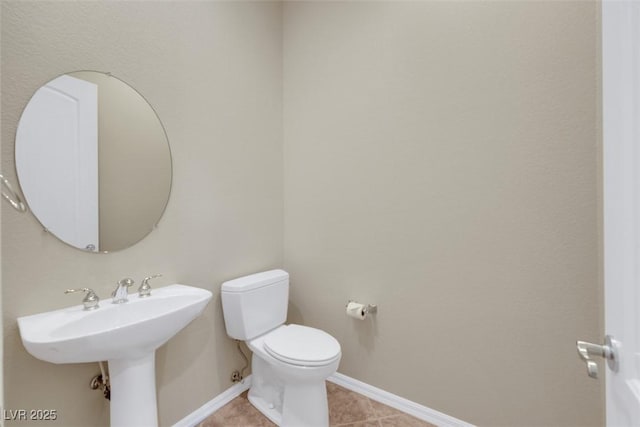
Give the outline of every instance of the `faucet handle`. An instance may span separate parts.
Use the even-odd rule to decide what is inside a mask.
[[[138,290],[140,298],[145,297],[147,297],[151,295],[151,287],[149,284],[150,280],[155,278],[162,277],[162,274],[154,274],[156,275],[149,276],[144,278]]]
[[[78,292],[85,292],[86,294],[82,301],[84,306],[84,310],[91,310],[99,308],[99,298],[93,290],[89,288],[82,288],[78,289],[68,289],[63,292],[66,294]]]

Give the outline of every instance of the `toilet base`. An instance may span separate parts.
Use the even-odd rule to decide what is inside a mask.
[[[282,414],[272,403],[268,402],[265,398],[254,393],[250,390],[248,396],[249,402],[273,423],[279,426],[282,426]]]
[[[250,403],[274,423],[281,427],[327,427],[329,423],[328,408],[325,379],[336,370],[338,365],[319,368],[312,368],[294,367],[292,372],[288,372],[292,367],[285,368],[271,365],[254,353],[252,357],[252,383],[248,396]],[[299,369],[305,371],[306,376],[311,374],[309,380],[300,380],[300,372],[294,372]]]
[[[329,426],[327,394],[324,380],[320,383],[314,383],[290,385],[286,386],[284,391],[283,408],[283,427],[296,426],[323,427]]]
[[[267,401],[265,397],[257,395],[250,390],[248,396],[250,403],[255,407],[272,422],[281,427],[298,426],[321,427],[325,427],[329,425],[328,414],[328,406],[326,394],[326,387],[324,382],[320,384],[300,386],[292,386],[285,388],[284,399],[284,404],[281,411],[272,403]],[[308,404],[314,401],[313,405]]]

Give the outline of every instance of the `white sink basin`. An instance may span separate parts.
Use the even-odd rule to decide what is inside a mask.
[[[161,288],[153,289],[151,297],[139,298],[137,294],[130,294],[128,303],[112,304],[112,299],[101,300],[99,309],[87,311],[81,305],[29,316],[17,318],[23,343],[28,352],[38,359],[53,363],[73,363],[96,362],[114,359],[137,358],[154,351],[201,314],[213,294],[208,290],[177,284]]]
[[[41,360],[57,364],[108,361],[111,390],[111,426],[157,426],[157,411],[155,381],[155,351],[202,313],[213,294],[209,290],[176,284],[165,287],[153,289],[150,297],[139,298],[137,294],[130,294],[126,303],[112,305],[112,299],[101,300],[99,309],[86,311],[82,305],[34,315],[17,318],[23,344],[29,353]]]

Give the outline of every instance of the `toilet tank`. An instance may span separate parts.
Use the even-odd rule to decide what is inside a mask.
[[[224,319],[227,333],[230,337],[241,340],[250,340],[271,330],[283,324],[287,318],[289,282],[289,276],[287,272],[282,270],[272,270],[238,278],[223,283],[221,289],[221,295]]]

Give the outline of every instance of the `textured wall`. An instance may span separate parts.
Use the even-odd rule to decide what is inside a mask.
[[[292,274],[292,318],[333,333],[343,345],[341,372],[469,422],[490,426],[576,426],[603,425],[602,381],[589,380],[575,350],[575,339],[601,340],[601,290],[598,267],[598,65],[597,60],[598,2],[483,2],[289,2],[284,9],[285,268]],[[344,305],[351,298],[380,304],[377,319],[360,323],[343,316]]]
[[[150,273],[164,273],[155,286],[177,283],[190,284],[212,290],[215,296],[203,315],[156,353],[160,424],[170,425],[230,386],[229,374],[242,363],[224,330],[218,291],[220,282],[238,276],[282,265],[281,8],[277,3],[219,2],[2,2],[1,90],[2,100],[2,171],[15,181],[13,156],[15,129],[22,110],[37,87],[63,72],[92,69],[110,72],[133,86],[154,106],[166,129],[172,150],[174,171],[172,197],[158,228],[140,243],[123,251],[106,255],[87,254],[68,247],[46,233],[31,214],[21,215],[2,202],[2,270],[4,325],[4,364],[6,408],[58,409],[59,419],[54,425],[75,426],[108,425],[108,405],[98,392],[88,390],[89,379],[98,372],[98,364],[54,365],[36,360],[22,348],[15,317],[77,304],[80,297],[61,294],[66,287],[88,286],[107,298],[117,280],[127,275],[139,280]]]

